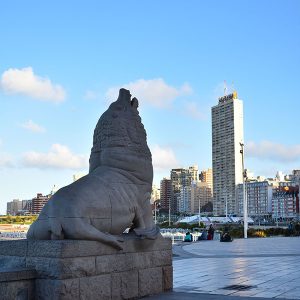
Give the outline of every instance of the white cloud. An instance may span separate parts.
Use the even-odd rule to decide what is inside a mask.
[[[287,146],[282,144],[276,143],[269,141],[264,141],[257,143],[251,141],[244,145],[246,147],[245,151],[245,155],[258,158],[264,158],[284,162],[288,162],[295,161],[300,159],[300,145]]]
[[[11,155],[4,153],[0,153],[0,168],[5,167],[10,167],[8,168],[14,167],[13,159],[12,159]]]
[[[169,171],[173,168],[175,168],[179,164],[176,157],[174,152],[171,148],[167,147],[162,147],[158,145],[155,145],[151,147],[152,157],[154,172],[160,172]]]
[[[5,93],[10,94],[20,94],[34,98],[39,100],[43,100],[55,102],[61,102],[65,100],[66,94],[62,86],[57,84],[53,84],[48,78],[43,78],[34,74],[33,69],[30,67],[20,69],[15,69],[11,68],[5,71],[2,75],[0,83],[1,88]]]
[[[162,108],[170,106],[171,104],[177,97],[187,95],[192,93],[192,88],[187,83],[183,84],[180,88],[176,88],[165,83],[163,79],[159,78],[147,80],[142,79],[120,86],[111,88],[106,92],[106,96],[110,102],[116,100],[118,96],[119,89],[123,87],[124,88],[130,90],[131,94],[135,97],[141,101],[146,102],[156,107]]]
[[[27,130],[38,133],[42,133],[45,132],[45,128],[44,128],[41,126],[35,123],[31,120],[26,121],[25,123],[21,124],[22,127]]]
[[[44,169],[48,168],[61,169],[83,169],[88,167],[88,157],[84,155],[79,155],[72,153],[70,149],[66,146],[58,144],[53,144],[49,152],[47,153],[41,153],[33,151],[24,154],[22,160],[22,164],[27,167],[34,167]]]
[[[199,120],[203,120],[205,119],[205,115],[199,110],[197,103],[193,102],[189,102],[187,103],[186,103],[184,111],[186,115],[190,116],[191,118]]]

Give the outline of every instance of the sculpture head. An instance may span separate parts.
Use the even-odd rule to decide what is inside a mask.
[[[146,170],[151,176],[151,183],[153,175],[151,153],[148,147],[146,137],[146,133],[137,109],[139,104],[136,98],[131,99],[130,91],[123,88],[120,89],[118,99],[110,105],[106,112],[103,113],[98,122],[94,132],[93,145],[90,158],[90,172],[102,165],[134,171],[138,173],[141,169]]]

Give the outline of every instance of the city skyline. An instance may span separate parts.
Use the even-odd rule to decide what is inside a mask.
[[[272,5],[260,1],[242,2],[238,1],[206,3],[191,1],[187,3],[133,2],[112,1],[106,4],[88,0],[88,4],[69,4],[56,1],[40,4],[30,0],[25,3],[11,1],[3,4],[0,13],[0,31],[2,39],[0,73],[1,124],[0,129],[0,213],[5,213],[6,203],[15,199],[30,199],[38,193],[48,194],[55,183],[60,187],[72,182],[72,175],[79,172],[87,174],[93,131],[100,116],[108,108],[108,102],[116,100],[116,90],[120,87],[128,88],[140,101],[140,114],[148,135],[148,143],[152,151],[156,184],[173,169],[197,164],[200,170],[212,168],[210,110],[224,93],[224,81],[226,79],[229,93],[233,84],[244,104],[245,166],[257,175],[273,177],[278,169],[290,174],[293,169],[300,169],[300,145],[295,124],[299,116],[298,87],[300,64],[300,3],[296,1],[273,1]]]

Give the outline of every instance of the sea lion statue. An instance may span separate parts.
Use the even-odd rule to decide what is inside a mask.
[[[94,131],[93,142],[89,163],[90,163],[89,174],[69,185],[60,189],[52,196],[42,210],[38,218],[30,227],[26,239],[42,240],[57,239],[68,239],[91,240],[99,241],[122,250],[122,239],[121,234],[128,228],[141,238],[155,239],[159,234],[159,228],[154,224],[151,210],[150,199],[153,176],[152,157],[146,141],[146,132],[140,118],[138,110],[138,100],[134,97],[131,101],[131,93],[125,89],[120,89],[118,99],[110,105],[100,118]]]

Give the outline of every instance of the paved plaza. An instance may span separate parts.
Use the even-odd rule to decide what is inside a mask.
[[[300,299],[300,237],[276,237],[272,238],[237,239],[230,243],[221,243],[218,241],[203,241],[191,243],[181,243],[173,246],[173,250],[174,258],[173,262],[174,272],[174,292],[168,295],[152,297],[152,299],[233,299],[239,299],[233,296],[246,297],[244,298],[253,297],[285,299]]]

